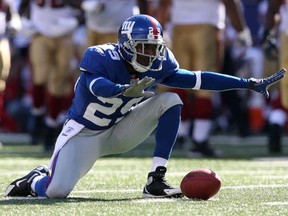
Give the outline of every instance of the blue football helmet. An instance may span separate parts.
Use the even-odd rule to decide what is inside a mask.
[[[136,71],[143,73],[149,70],[158,71],[162,69],[162,63],[165,57],[166,49],[166,45],[163,39],[163,31],[161,26],[159,22],[154,18],[150,16],[141,14],[140,15],[136,15],[129,18],[123,22],[119,29],[118,36],[118,43],[120,54],[124,60],[130,63]],[[157,63],[153,64],[157,58],[158,59]]]

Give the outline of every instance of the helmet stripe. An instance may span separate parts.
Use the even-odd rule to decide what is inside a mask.
[[[158,37],[157,23],[156,20],[152,17],[148,17],[153,27],[153,34],[156,40]]]

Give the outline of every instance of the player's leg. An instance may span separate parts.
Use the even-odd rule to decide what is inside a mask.
[[[281,68],[285,68],[288,69],[288,49],[287,51],[288,43],[288,38],[287,34],[283,33],[281,35],[280,58],[280,64]],[[286,75],[280,82],[281,96],[281,100],[282,104],[285,109],[288,109],[288,76]]]
[[[29,174],[12,182],[8,187],[5,193],[8,196],[26,196],[30,195],[43,197],[56,198],[64,198],[68,196],[80,179],[82,177],[89,171],[99,156],[103,155],[102,149],[102,145],[105,145],[105,132],[88,130],[84,128],[84,126],[70,119],[64,126],[62,131],[57,140],[54,152],[51,158],[49,168],[52,171],[50,175],[45,167],[38,167],[30,172]]]
[[[178,95],[174,93],[162,93],[150,98],[133,108],[133,110],[118,123],[114,125],[110,130],[109,128],[110,134],[106,144],[105,143],[106,149],[105,154],[115,154],[127,152],[142,143],[155,129],[157,126],[156,135],[156,148],[154,154],[154,156],[162,157],[168,159],[170,156],[170,151],[174,144],[174,140],[178,130],[178,121],[180,121],[180,110],[173,107],[181,107],[182,103]],[[166,118],[170,118],[166,122],[170,124],[165,125],[161,123],[166,121]],[[171,115],[170,112],[175,112],[175,115]],[[163,142],[166,138],[168,142]]]
[[[193,64],[193,60],[190,56],[194,49],[191,45],[191,35],[193,35],[193,31],[191,30],[190,25],[177,25],[177,24],[173,26],[172,47],[173,52],[182,68],[191,69],[191,64]],[[189,133],[191,122],[191,111],[192,99],[193,95],[191,91],[184,89],[171,89],[170,91],[177,93],[183,102],[180,126],[179,128],[179,132],[176,143],[175,147],[176,149],[177,145],[181,148],[185,144],[185,140],[189,140]]]
[[[165,165],[170,156],[177,133],[181,106],[181,101],[177,95],[172,93],[166,93],[149,99],[137,107],[125,118],[112,128],[103,132],[89,130],[83,128],[83,126],[71,120],[66,123],[57,140],[55,149],[50,164],[52,172],[50,177],[45,172],[41,173],[34,170],[25,177],[14,181],[24,180],[23,187],[19,188],[15,196],[21,196],[24,188],[29,191],[24,191],[26,196],[35,192],[39,196],[47,196],[53,198],[63,198],[68,196],[82,176],[88,172],[99,157],[105,155],[119,153],[130,150],[138,145],[158,126],[156,137],[156,149],[154,155],[156,159],[153,160],[160,165]],[[155,171],[149,173],[148,177],[152,178],[154,184],[150,184],[156,192],[149,194],[152,196],[177,196],[182,195],[180,188],[174,188],[167,184],[164,178],[166,170],[165,166],[157,166]],[[38,176],[31,177],[36,172]]]
[[[149,184],[147,196],[159,197],[174,196],[182,196],[180,188],[174,188],[167,184],[164,178],[166,171],[165,165],[170,156],[175,140],[177,134],[182,102],[176,94],[170,93],[165,93],[149,99],[139,105],[117,124],[113,127],[103,132],[92,131],[84,128],[77,136],[71,138],[60,151],[58,155],[54,155],[54,159],[52,162],[52,178],[48,187],[45,193],[48,197],[65,197],[69,195],[80,178],[86,174],[91,168],[97,159],[102,156],[112,154],[122,153],[134,148],[147,138],[157,126],[156,139],[156,145],[154,155],[155,170],[149,173],[149,177],[153,179],[153,184]],[[36,185],[36,194],[44,186],[47,181],[48,177],[45,178]],[[56,149],[60,147],[56,146]]]
[[[267,110],[268,112],[267,118],[268,140],[268,145],[267,145],[269,153],[274,154],[278,154],[282,152],[282,146],[283,130],[285,126],[286,118],[286,114],[281,105],[280,92],[279,94],[280,88],[280,86],[281,80],[280,83],[277,83],[270,88],[270,98],[268,102],[269,109]],[[271,59],[264,55],[265,59],[264,60],[264,66],[263,68],[264,72],[264,76],[269,76],[271,75],[271,71],[275,71],[279,69],[280,65],[278,64],[280,63],[278,59]],[[280,53],[280,57],[281,59],[281,55]]]
[[[2,38],[0,38],[0,117],[2,120],[4,109],[4,93],[6,86],[6,81],[8,77],[10,71],[11,61],[10,45],[8,39],[4,37]]]
[[[221,37],[220,33],[218,29],[210,25],[195,25],[190,28],[195,32],[191,35],[190,43],[193,44],[194,52],[190,56],[193,61],[193,65],[190,65],[190,69],[196,70],[219,71],[221,61],[223,57],[223,48],[221,45]],[[209,139],[210,133],[212,126],[212,121],[213,109],[212,98],[213,94],[208,91],[194,91],[195,96],[192,109],[193,127],[191,136],[194,146],[189,152],[189,156],[195,157],[196,156],[204,156],[213,157],[218,156],[217,152],[212,149],[209,145]]]
[[[286,75],[280,82],[280,85],[277,84],[272,87],[274,90],[269,101],[270,102],[271,110],[268,117],[268,148],[269,152],[273,154],[277,154],[282,153],[283,146],[283,137],[287,119],[288,101],[288,79]],[[287,49],[288,43],[288,39],[287,35],[283,33],[281,36],[281,40],[279,48],[280,58],[279,65],[280,63],[280,68],[288,68],[288,54]],[[275,72],[275,68],[279,68],[278,64],[275,63],[274,70]],[[266,63],[265,67],[267,65],[267,61]]]
[[[260,132],[263,130],[265,123],[265,117],[264,115],[266,103],[265,99],[262,94],[260,94],[254,91],[249,95],[248,110],[250,127],[247,127],[254,133]],[[263,77],[264,56],[262,51],[261,48],[257,47],[251,47],[246,50],[245,57],[246,65],[247,69],[250,73],[250,77],[257,77],[255,78]]]
[[[102,134],[98,136],[97,132],[86,129],[83,129],[79,134],[69,140],[54,158],[52,162],[52,177],[49,185],[45,193],[45,195],[51,198],[64,198],[68,196],[71,192],[77,183],[92,167],[97,159],[103,154],[101,149],[105,143],[104,139],[100,138],[104,136]],[[36,191],[43,189],[43,183],[39,182],[39,185],[36,185]]]
[[[117,33],[104,33],[96,32],[91,29],[88,29],[87,32],[87,38],[88,46],[92,46],[97,45],[108,43],[117,43],[117,39],[118,35]]]
[[[186,141],[190,140],[189,139],[190,130],[191,126],[191,112],[192,108],[193,94],[189,93],[191,92],[184,89],[172,89],[169,91],[177,93],[181,99],[183,103],[183,105],[181,113],[181,121],[179,127],[178,134],[175,145],[175,148],[182,149],[185,147]]]
[[[46,94],[46,85],[50,72],[51,63],[50,60],[50,42],[48,37],[38,34],[32,38],[31,44],[29,50],[29,57],[31,62],[32,80],[32,94],[33,106],[31,112],[32,120],[33,124],[30,133],[32,141],[32,144],[37,144],[43,132],[44,128],[44,117],[46,110],[45,98]]]
[[[182,196],[181,189],[172,187],[165,181],[166,166],[176,139],[180,120],[182,103],[178,95],[174,93],[162,93],[145,101],[136,107],[110,131],[110,135],[105,146],[106,150],[106,154],[114,154],[128,151],[134,148],[145,140],[155,129],[157,126],[155,137],[156,143],[151,171],[148,175],[148,183],[144,188],[143,195],[146,197],[175,197]]]
[[[45,137],[44,144],[45,151],[49,151],[53,150],[54,144],[58,135],[61,130],[61,127],[65,119],[65,116],[61,118],[61,114],[63,111],[64,102],[70,104],[72,101],[67,101],[71,94],[73,82],[71,71],[71,61],[73,53],[73,43],[71,35],[64,36],[54,39],[54,50],[55,52],[53,56],[55,66],[51,72],[48,83],[47,100],[47,115],[45,120],[46,128],[46,133]]]

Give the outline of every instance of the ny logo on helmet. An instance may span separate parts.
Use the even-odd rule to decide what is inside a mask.
[[[128,38],[132,37],[131,36],[131,33],[133,29],[134,24],[135,26],[135,21],[126,21],[122,24],[121,33],[122,34],[127,34]]]

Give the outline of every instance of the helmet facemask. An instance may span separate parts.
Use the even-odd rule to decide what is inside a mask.
[[[124,50],[128,55],[132,56],[131,62],[130,63],[136,71],[140,72],[141,73],[145,72],[149,70],[156,71],[158,71],[162,69],[162,63],[165,57],[166,50],[166,46],[163,40],[129,40],[128,42],[124,44]],[[151,67],[156,59],[160,61],[159,65],[155,66],[155,68]]]

